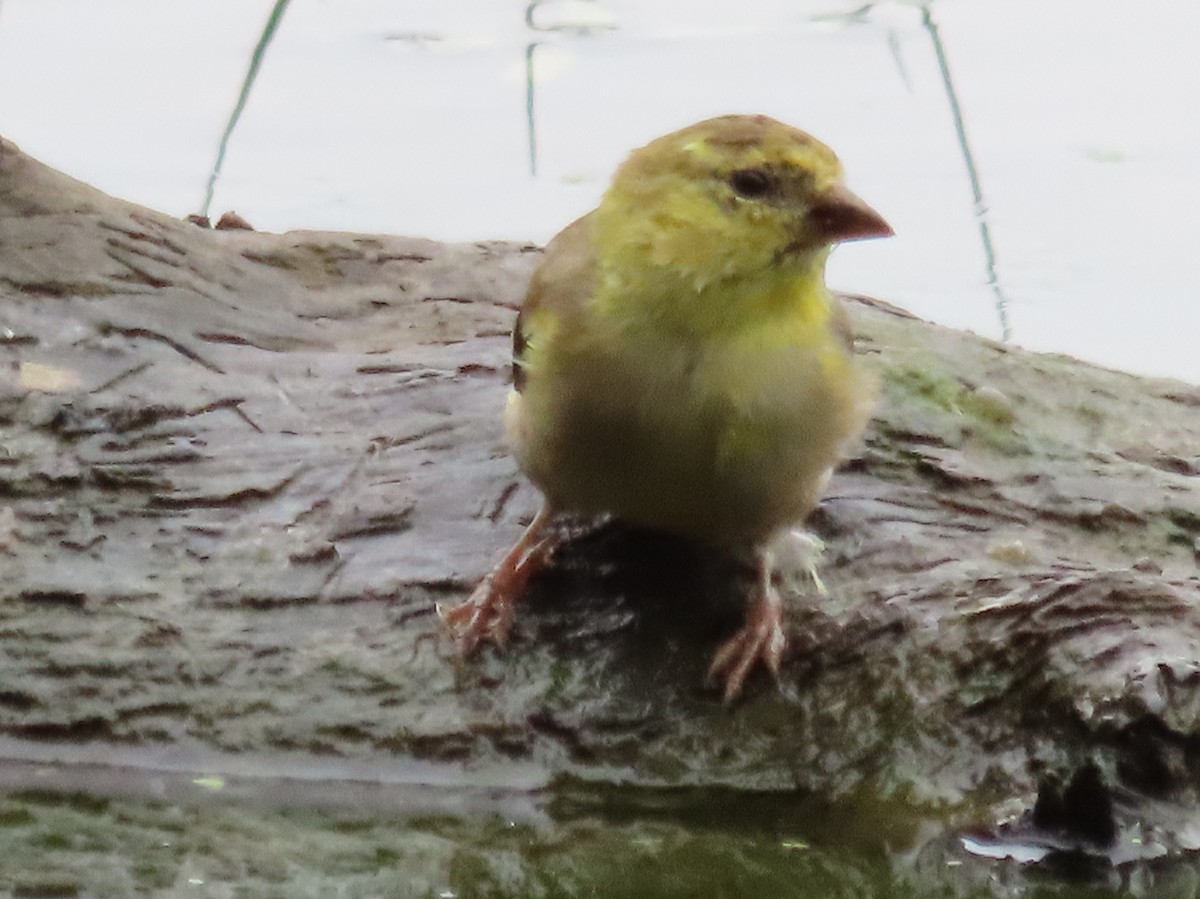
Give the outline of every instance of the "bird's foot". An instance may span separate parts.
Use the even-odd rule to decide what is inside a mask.
[[[465,657],[473,653],[482,642],[489,641],[502,648],[506,645],[515,618],[516,604],[523,594],[531,577],[547,563],[559,541],[545,526],[550,517],[549,511],[543,508],[505,557],[484,579],[465,602],[450,609],[436,605],[437,614],[448,631],[454,636],[460,656]]]
[[[707,672],[710,679],[724,677],[724,699],[728,702],[739,696],[746,678],[760,660],[774,676],[778,675],[786,642],[782,624],[782,604],[780,596],[771,583],[769,570],[760,573],[760,582],[748,607],[744,626],[719,647]]]
[[[506,646],[515,616],[517,597],[511,590],[500,589],[494,571],[474,590],[469,598],[460,604],[451,608],[445,608],[438,604],[436,610],[441,622],[454,637],[459,654],[464,657],[473,653],[482,642],[490,641],[502,648]]]

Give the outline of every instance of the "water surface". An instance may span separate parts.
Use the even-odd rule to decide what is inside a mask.
[[[1200,8],[1186,0],[1095,4],[1076,0],[944,0],[935,4],[827,2],[640,3],[633,0],[520,2],[383,0],[296,0],[288,6],[233,135],[212,205],[215,212],[233,208],[262,229],[323,228],[417,234],[456,241],[498,237],[541,242],[596,202],[613,168],[631,147],[701,117],[733,111],[763,111],[811,131],[839,150],[855,187],[894,222],[896,239],[841,248],[832,262],[831,281],[842,289],[879,295],[937,321],[1002,338],[1006,324],[1019,345],[1074,354],[1112,366],[1200,381],[1200,358],[1191,345],[1200,328],[1200,305],[1190,245],[1200,192],[1200,67],[1193,63]],[[242,0],[161,3],[154,0],[2,0],[0,15],[0,117],[4,134],[45,161],[111,192],[181,216],[201,208],[219,139],[274,1]]]

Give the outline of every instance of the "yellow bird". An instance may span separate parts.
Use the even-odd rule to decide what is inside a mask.
[[[892,234],[886,220],[844,185],[842,167],[832,150],[806,133],[764,116],[729,115],[704,121],[657,139],[629,155],[597,207],[553,238],[530,284],[514,332],[514,382],[505,413],[506,432],[519,466],[545,496],[543,507],[520,539],[464,604],[440,613],[467,655],[484,639],[505,643],[517,601],[532,575],[545,565],[559,540],[547,523],[556,512],[605,513],[638,524],[690,537],[720,549],[755,556],[758,573],[743,627],[716,651],[709,676],[724,678],[726,699],[735,697],[758,661],[777,674],[785,644],[780,597],[772,579],[771,539],[813,510],[833,468],[865,426],[875,397],[873,383],[855,361],[846,314],[824,284],[825,263],[833,243]]]

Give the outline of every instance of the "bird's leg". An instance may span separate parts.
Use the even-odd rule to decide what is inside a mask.
[[[531,523],[507,554],[480,583],[467,600],[454,608],[444,609],[439,605],[436,610],[442,622],[455,637],[460,655],[466,656],[472,653],[482,641],[489,640],[504,647],[515,615],[516,603],[524,592],[531,577],[545,566],[559,540],[544,527],[551,516],[548,507],[544,504]]]
[[[763,548],[757,552],[757,577],[755,586],[748,598],[745,623],[741,629],[719,647],[710,665],[708,673],[710,679],[724,677],[724,699],[729,702],[738,696],[750,671],[759,660],[777,677],[786,641],[782,626],[782,600],[772,581],[773,568],[771,554]]]

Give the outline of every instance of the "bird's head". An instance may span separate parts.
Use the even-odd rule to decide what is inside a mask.
[[[596,214],[596,241],[602,260],[619,267],[673,272],[697,291],[730,278],[746,278],[760,271],[797,268],[820,269],[830,246],[838,242],[893,234],[884,218],[845,186],[842,167],[834,152],[810,135],[765,116],[730,115],[707,120],[664,136],[635,151],[619,169]]]

